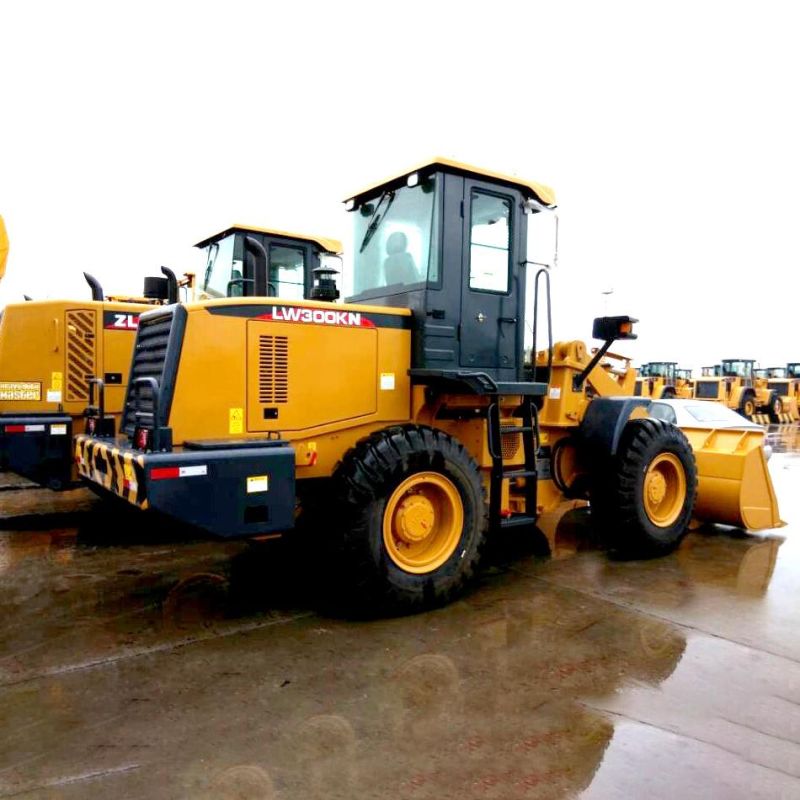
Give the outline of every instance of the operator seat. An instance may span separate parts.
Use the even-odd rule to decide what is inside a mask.
[[[412,284],[421,281],[413,257],[407,251],[407,239],[406,234],[400,231],[395,231],[388,238],[386,244],[387,257],[384,262],[384,272],[387,285],[398,284]]]

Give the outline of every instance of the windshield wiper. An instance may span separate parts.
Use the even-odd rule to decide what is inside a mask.
[[[387,213],[395,197],[395,192],[384,191],[381,196],[372,215],[359,248],[359,253],[363,252],[373,237],[380,223]],[[388,201],[382,215],[379,215],[380,208],[384,201],[388,196]]]
[[[219,244],[214,242],[209,249],[209,253],[208,260],[204,276],[203,289],[205,292],[207,289],[209,280],[219,252]],[[213,251],[213,257],[212,254],[212,249]]]

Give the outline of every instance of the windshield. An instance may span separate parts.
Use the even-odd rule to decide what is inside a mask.
[[[707,377],[713,377],[720,376],[721,372],[721,365],[716,365],[714,366],[708,366],[702,367],[702,376]]]
[[[651,362],[649,366],[650,370],[649,374],[653,376],[669,378],[674,378],[674,364],[670,362]]]
[[[748,378],[751,377],[753,362],[748,360],[731,360],[727,361],[723,361],[723,373],[727,376],[736,376],[744,378]]]
[[[232,234],[206,247],[206,267],[202,287],[202,291],[213,297],[242,296],[243,292],[243,268],[242,255],[236,246],[236,235]],[[238,281],[230,286],[231,292],[227,291],[232,280]]]
[[[398,293],[427,280],[433,282],[438,281],[438,253],[435,248],[432,253],[431,243],[438,241],[437,227],[438,215],[434,213],[436,202],[435,181],[431,180],[414,187],[402,187],[382,195],[362,205],[354,213],[354,239],[353,292],[355,296],[369,293],[374,295]]]

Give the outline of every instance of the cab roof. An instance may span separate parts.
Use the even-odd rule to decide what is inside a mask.
[[[311,235],[296,233],[261,227],[239,224],[235,224],[220,232],[197,243],[195,247],[202,248],[226,236],[236,232],[268,234],[267,235],[297,240],[303,242],[309,242],[315,244],[324,251],[334,254],[341,254],[344,248],[340,241],[328,238]]]
[[[415,172],[422,171],[434,171],[438,170],[473,177],[486,178],[508,184],[522,190],[527,196],[531,196],[548,207],[556,207],[555,191],[544,184],[462,163],[446,157],[436,156],[413,167],[379,182],[373,184],[347,197],[344,202],[356,201],[362,197],[374,195],[376,190],[394,185],[402,185],[407,177]]]

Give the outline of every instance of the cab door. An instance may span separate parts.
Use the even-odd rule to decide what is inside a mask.
[[[516,192],[473,180],[465,180],[463,206],[462,296],[461,301],[460,366],[490,371],[498,369],[516,369],[518,329],[522,322],[518,307],[518,265],[521,259],[519,254],[520,198]],[[503,379],[514,379],[510,374],[504,374]]]

